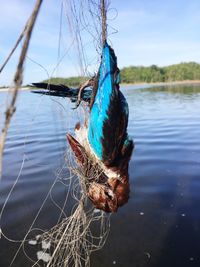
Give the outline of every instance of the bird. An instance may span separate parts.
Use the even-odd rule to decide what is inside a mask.
[[[46,94],[65,97],[69,97],[72,102],[76,102],[77,108],[83,100],[88,104],[89,115],[83,124],[77,123],[75,127],[75,137],[68,133],[67,138],[70,146],[74,154],[78,164],[82,169],[85,176],[87,187],[87,193],[88,197],[96,208],[108,212],[117,212],[118,208],[128,202],[130,190],[128,167],[134,147],[134,142],[128,135],[127,130],[129,113],[128,104],[123,94],[120,90],[120,71],[117,65],[117,58],[112,47],[105,41],[102,50],[101,60],[99,69],[96,75],[87,81],[78,88],[72,88],[62,85],[56,85],[41,83],[33,83],[33,86],[46,89]],[[33,93],[40,93],[44,94],[45,92],[36,91]]]

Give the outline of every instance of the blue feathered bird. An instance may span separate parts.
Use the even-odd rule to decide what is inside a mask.
[[[86,172],[89,178],[88,189],[88,196],[96,207],[108,212],[115,212],[118,208],[128,201],[129,195],[129,183],[128,166],[132,152],[134,147],[133,142],[128,136],[127,132],[128,120],[128,105],[124,96],[120,90],[119,86],[120,80],[120,73],[117,64],[117,59],[113,49],[105,42],[103,47],[100,67],[97,75],[83,84],[80,88],[73,89],[62,85],[49,85],[42,83],[34,83],[33,86],[50,89],[45,91],[34,91],[39,93],[65,97],[69,97],[73,102],[76,101],[78,106],[82,100],[89,103],[89,117],[83,126],[77,123],[75,131],[76,139],[69,134],[67,136],[69,142],[78,162],[83,168],[87,169]],[[93,171],[94,166],[98,166],[99,174],[97,178],[90,175]]]

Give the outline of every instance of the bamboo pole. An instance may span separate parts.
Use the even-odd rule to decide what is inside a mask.
[[[101,0],[101,9],[102,25],[102,45],[103,47],[107,38],[107,24],[106,22],[107,18],[106,9],[105,0]]]

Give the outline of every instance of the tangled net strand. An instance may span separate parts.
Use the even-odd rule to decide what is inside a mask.
[[[51,258],[46,267],[53,266],[76,266],[74,267],[90,266],[90,256],[92,252],[101,249],[105,243],[109,232],[110,222],[110,215],[105,213],[104,211],[97,210],[88,202],[87,189],[90,177],[86,177],[87,166],[82,167],[76,164],[70,169],[74,174],[75,179],[72,188],[73,188],[72,193],[73,197],[77,202],[72,211],[70,216],[65,218],[58,224],[49,230],[45,232],[40,236],[40,240],[44,242],[50,242],[51,246]],[[98,167],[95,165],[90,173],[94,179],[98,179],[99,173]],[[91,163],[88,159],[87,162],[88,166],[91,167]],[[38,265],[37,261],[33,266]]]

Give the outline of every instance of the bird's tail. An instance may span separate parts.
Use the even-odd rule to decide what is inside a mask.
[[[79,88],[71,88],[62,84],[58,85],[46,83],[32,83],[30,86],[33,88],[32,93],[47,95],[55,96],[60,97],[64,97],[71,98],[69,99],[73,102],[77,102],[78,96]],[[91,89],[88,89],[84,91],[82,98],[85,102],[89,102],[91,97]],[[39,90],[35,88],[39,88],[44,90]]]

